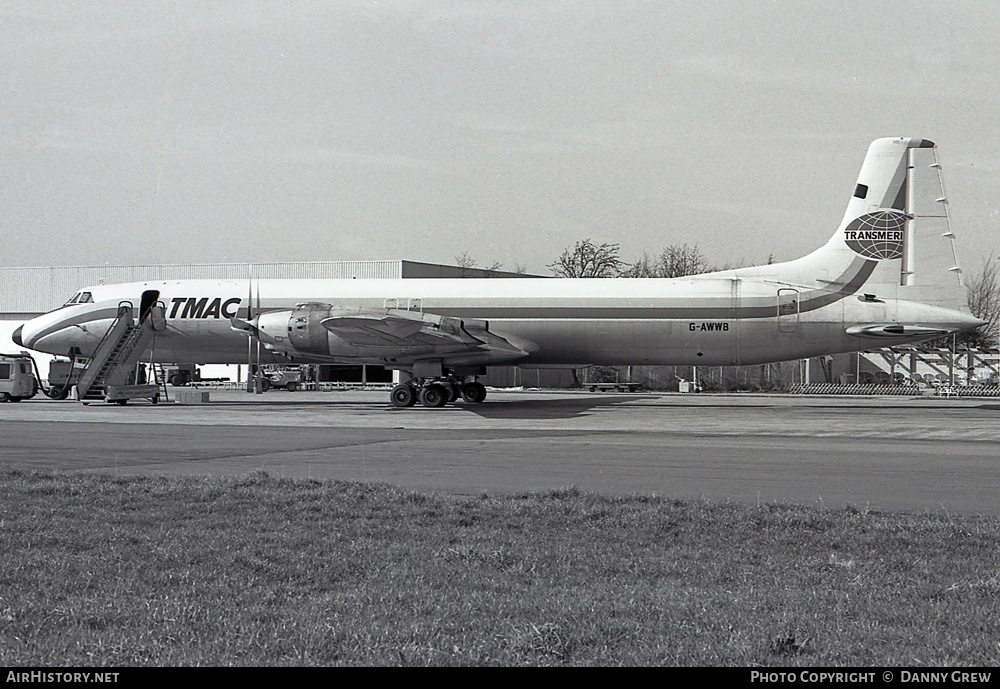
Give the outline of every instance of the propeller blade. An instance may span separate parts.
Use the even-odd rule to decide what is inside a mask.
[[[256,362],[256,369],[257,375],[256,377],[255,392],[260,395],[263,391],[262,386],[261,361],[261,341],[259,337],[256,337]],[[259,280],[257,286],[256,309],[257,313],[256,318],[260,319],[260,291]]]
[[[248,374],[247,383],[247,392],[254,392],[256,375],[253,364],[253,351],[252,342],[256,333],[254,327],[254,332],[251,332],[248,339],[247,370]],[[247,316],[247,325],[251,325],[254,319],[252,295],[252,270],[250,270],[251,276],[248,282]]]
[[[251,337],[260,337],[259,329],[256,323],[254,322],[234,317],[229,319],[231,323],[232,330],[245,333]]]

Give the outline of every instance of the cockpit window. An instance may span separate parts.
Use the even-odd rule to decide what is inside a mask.
[[[93,297],[91,292],[77,292],[76,294],[63,304],[64,307],[76,304],[93,303]]]

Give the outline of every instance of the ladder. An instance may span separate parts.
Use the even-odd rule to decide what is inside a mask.
[[[167,388],[167,378],[164,365],[160,363],[153,363],[151,362],[148,370],[152,372],[154,382],[157,386],[158,391],[161,396],[163,401],[169,402],[169,394]]]
[[[123,302],[119,305],[116,318],[96,349],[89,363],[80,375],[77,385],[78,399],[85,403],[92,401],[105,401],[125,404],[129,398],[148,398],[154,403],[159,402],[160,388],[159,381],[155,384],[136,384],[135,373],[140,358],[158,331],[165,329],[165,308],[162,303],[153,304],[136,324],[133,318],[133,308],[131,303]]]

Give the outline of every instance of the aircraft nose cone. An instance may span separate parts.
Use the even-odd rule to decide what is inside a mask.
[[[18,346],[25,346],[22,340],[21,334],[22,334],[23,325],[20,326],[12,333],[11,338]]]

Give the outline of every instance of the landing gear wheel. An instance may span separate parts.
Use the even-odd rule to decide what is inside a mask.
[[[401,384],[394,387],[390,394],[390,398],[393,405],[397,407],[411,407],[415,405],[417,401],[417,393],[415,388],[409,384]]]
[[[439,408],[446,405],[450,397],[450,392],[444,386],[435,383],[427,386],[422,389],[420,393],[420,400],[423,406],[433,408]]]
[[[487,393],[485,386],[478,382],[471,382],[462,386],[461,393],[463,400],[468,403],[480,403],[484,401]]]

